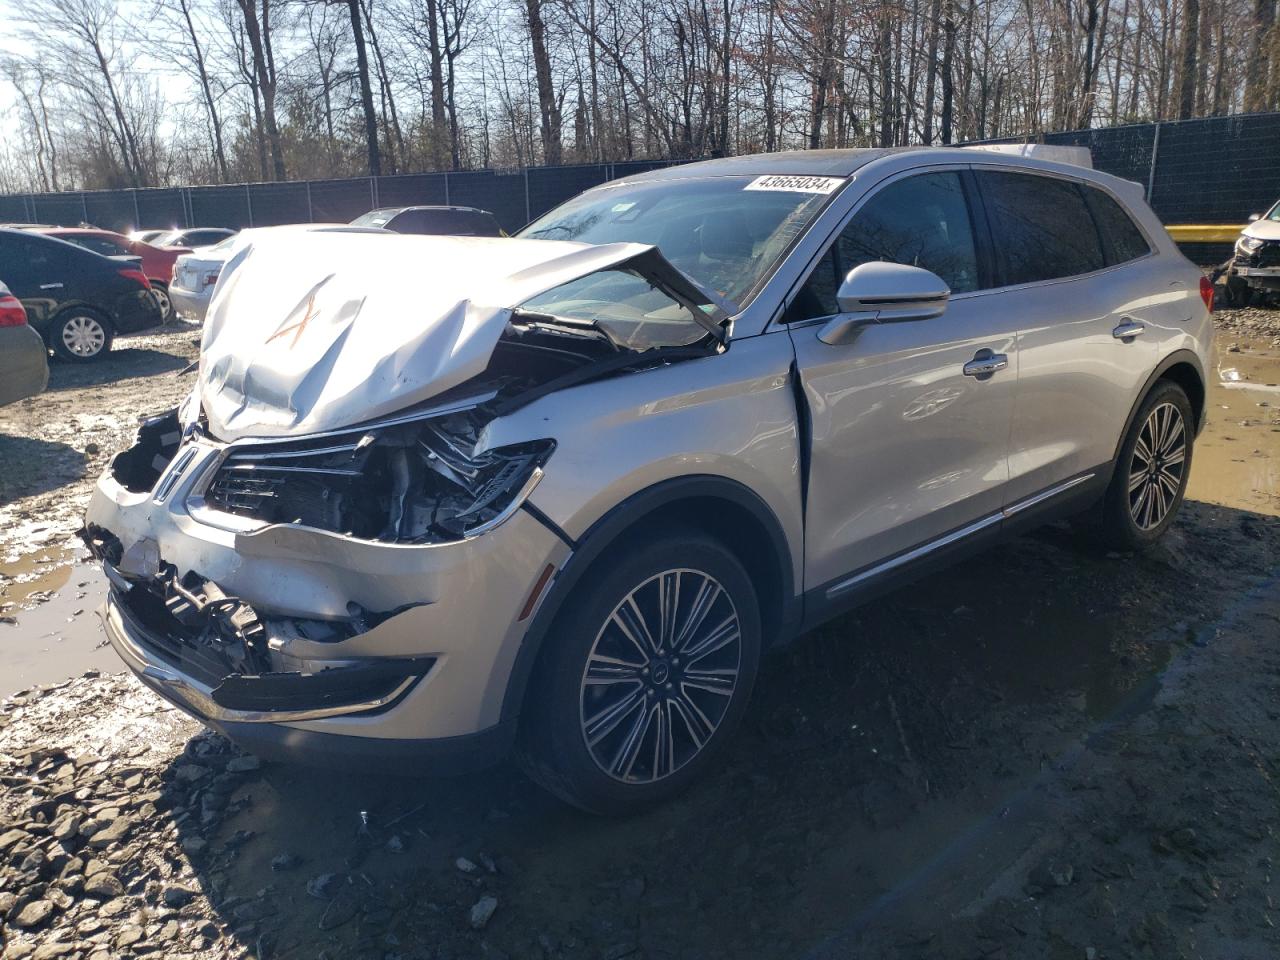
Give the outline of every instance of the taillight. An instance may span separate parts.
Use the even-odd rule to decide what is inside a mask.
[[[26,325],[28,321],[24,308],[19,300],[11,294],[0,295],[0,327],[13,327]]]
[[[1214,286],[1211,280],[1206,276],[1201,276],[1199,283],[1199,290],[1200,296],[1205,305],[1207,310],[1212,314],[1214,302]]]
[[[216,271],[211,273],[206,274],[203,282],[205,286],[214,286],[219,278],[220,271]]]
[[[152,289],[150,283],[144,274],[139,270],[131,268],[125,268],[118,271],[119,275],[135,281],[139,283],[148,290]]]

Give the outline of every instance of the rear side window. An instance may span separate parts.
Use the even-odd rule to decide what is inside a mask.
[[[1084,187],[1085,191],[1102,239],[1107,265],[1119,264],[1144,256],[1150,252],[1150,247],[1143,234],[1123,208],[1110,196],[1098,188]]]
[[[1087,273],[1103,268],[1105,261],[1099,235],[1080,187],[1070,181],[1038,175],[989,171],[977,171],[989,218],[997,260],[1002,264],[1002,286],[1051,280]]]
[[[836,295],[842,280],[853,268],[871,261],[885,261],[921,267],[938,275],[955,294],[978,289],[978,258],[968,207],[959,174],[951,171],[910,176],[884,187],[862,205],[820,261],[788,311],[786,320],[793,321],[838,313]]]

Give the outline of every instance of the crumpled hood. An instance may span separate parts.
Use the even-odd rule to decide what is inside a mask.
[[[1260,219],[1251,223],[1242,231],[1243,235],[1268,240],[1280,240],[1280,221]]]
[[[197,388],[212,433],[223,440],[305,434],[347,426],[392,413],[443,392],[483,372],[514,306],[576,278],[649,254],[653,247],[628,243],[597,245],[541,240],[307,232],[249,238],[224,267],[207,314]]]

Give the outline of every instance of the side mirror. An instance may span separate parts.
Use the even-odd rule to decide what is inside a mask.
[[[1252,223],[1257,221],[1261,219],[1261,215],[1257,213],[1253,213],[1248,216],[1248,222]]]
[[[913,266],[881,261],[874,261],[862,264],[850,271],[837,292],[837,300],[841,313],[826,324],[817,336],[822,342],[835,345],[851,342],[863,326],[874,323],[904,322],[936,318],[945,312],[950,290],[943,280],[928,270]]]

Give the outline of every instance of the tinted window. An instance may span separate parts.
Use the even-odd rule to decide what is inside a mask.
[[[195,231],[189,232],[186,236],[185,245],[190,246],[200,246],[214,244],[225,238],[228,234],[225,231],[217,230],[211,231]]]
[[[876,193],[860,208],[815,269],[787,314],[793,320],[838,313],[836,294],[842,279],[857,265],[874,261],[886,261],[916,266],[932,271],[945,281],[953,293],[969,292],[978,288],[978,264],[974,235],[960,177],[955,171],[916,175],[893,183]]]
[[[1003,284],[1010,285],[1055,279],[1091,272],[1105,266],[1098,232],[1080,189],[1075,183],[1055,178],[1016,173],[981,171],[978,175],[989,216],[997,256],[1003,265]]]
[[[1145,255],[1150,252],[1150,247],[1142,233],[1122,207],[1111,197],[1099,189],[1086,187],[1087,196],[1102,239],[1108,265],[1123,263]]]

